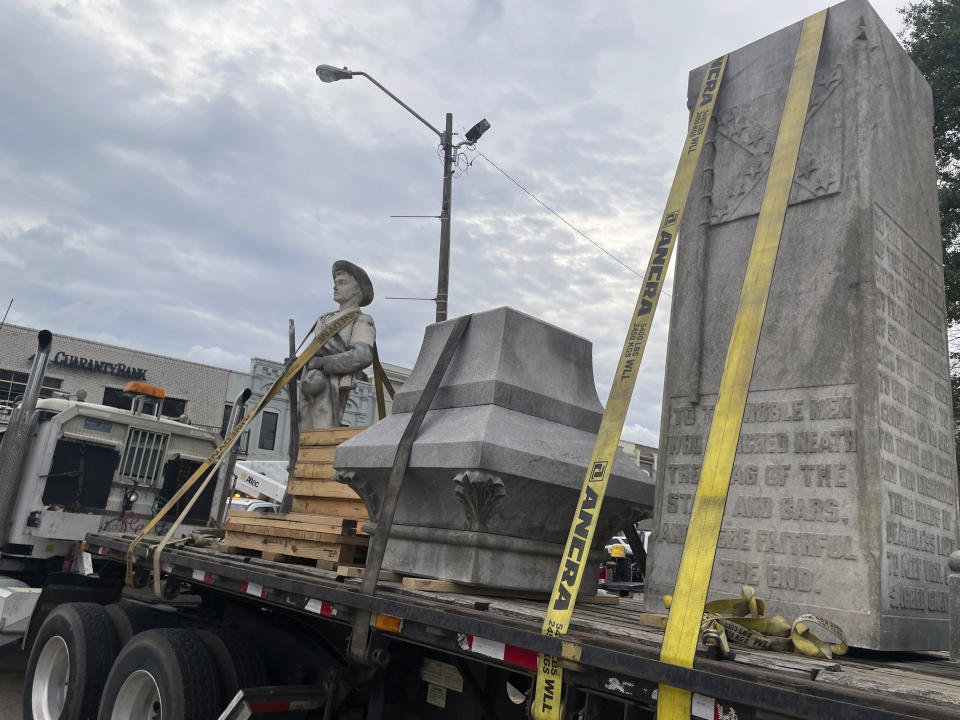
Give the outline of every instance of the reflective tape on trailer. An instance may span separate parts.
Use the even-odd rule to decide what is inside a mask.
[[[461,634],[458,638],[458,644],[462,649],[534,671],[538,669],[538,657],[537,653],[527,649],[470,635]]]
[[[192,579],[201,582],[208,584],[213,584],[214,580],[212,574],[201,569],[193,569],[191,575]]]
[[[326,617],[336,616],[338,613],[337,609],[335,608],[327,602],[314,599],[307,599],[304,609],[309,612]]]
[[[729,707],[721,705],[718,701],[713,698],[694,693],[692,694],[691,711],[691,718],[698,720],[737,720],[739,716],[736,711]]]
[[[266,598],[266,590],[262,585],[246,581],[241,581],[241,592],[250,595],[264,599]]]

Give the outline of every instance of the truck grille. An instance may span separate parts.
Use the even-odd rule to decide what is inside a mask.
[[[118,480],[153,487],[158,486],[169,435],[131,427],[128,434],[120,467]]]

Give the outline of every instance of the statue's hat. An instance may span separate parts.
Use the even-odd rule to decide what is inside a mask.
[[[360,287],[362,295],[360,306],[366,306],[370,304],[374,297],[374,292],[372,284],[368,275],[363,269],[353,263],[346,260],[337,260],[332,267],[332,276],[335,277],[338,272],[344,272],[352,276],[358,283]]]

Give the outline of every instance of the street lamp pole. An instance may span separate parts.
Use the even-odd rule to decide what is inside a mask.
[[[366,72],[350,70],[324,64],[316,67],[316,73],[321,81],[328,83],[351,78],[358,75],[366,78],[436,134],[441,140],[443,151],[443,190],[440,220],[441,226],[437,294],[435,299],[436,305],[436,322],[447,320],[449,278],[451,217],[453,168],[455,149],[461,145],[475,143],[490,125],[485,119],[476,125],[467,133],[465,143],[453,144],[453,121],[451,113],[446,113],[444,132],[440,131]]]

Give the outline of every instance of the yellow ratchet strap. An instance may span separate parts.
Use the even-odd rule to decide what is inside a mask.
[[[126,583],[133,586],[133,551],[141,541],[163,518],[203,475],[231,449],[247,426],[326,343],[362,313],[358,310],[350,310],[335,318],[317,334],[302,354],[295,359],[261,399],[227,435],[221,443],[170,499],[168,503],[152,518],[130,544],[126,553]]]
[[[599,430],[546,614],[542,632],[548,637],[559,637],[566,633],[581,583],[601,506],[642,357],[653,322],[675,241],[726,65],[727,56],[723,56],[710,63],[691,117],[683,150],[668,198],[621,354]],[[560,720],[562,680],[561,658],[540,654],[532,712],[535,720]]]
[[[662,661],[688,668],[692,667],[717,545],[745,405],[767,300],[803,131],[827,13],[824,9],[804,20],[776,143],[719,388],[717,399],[660,655]],[[659,685],[657,720],[690,720],[691,694],[686,690]]]

